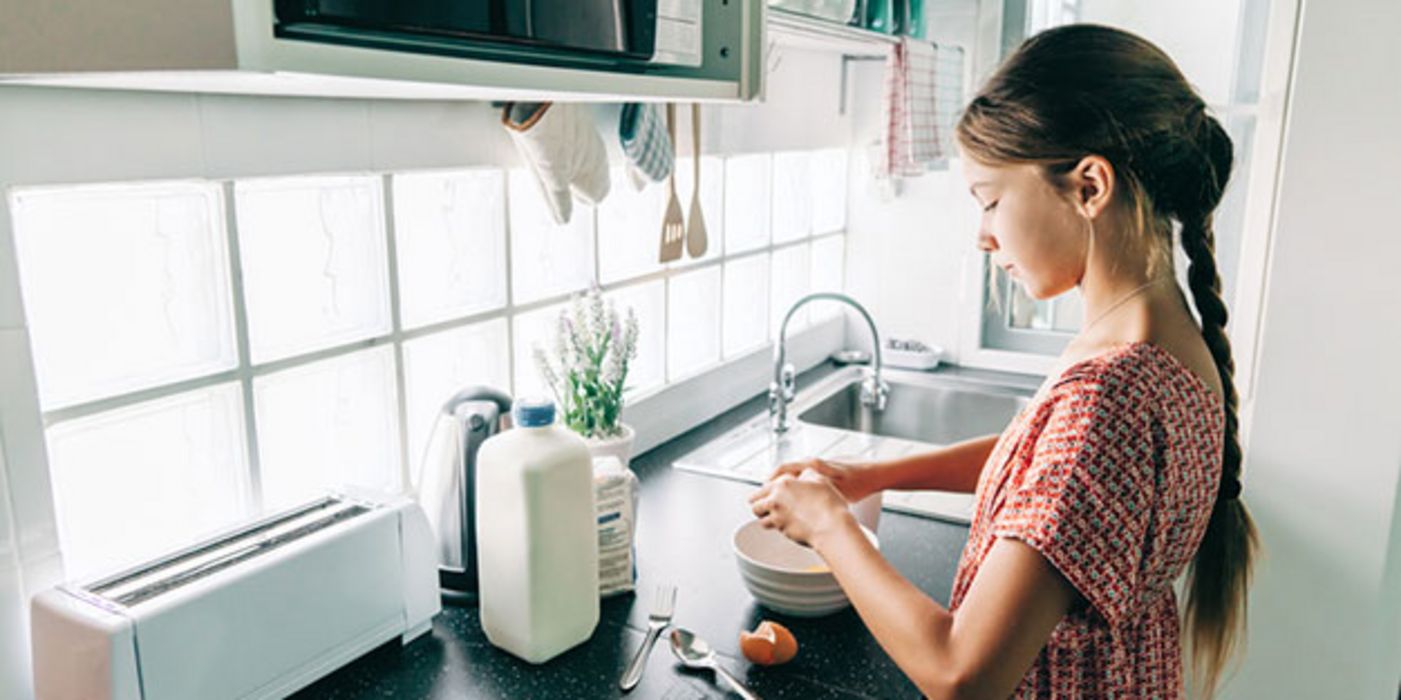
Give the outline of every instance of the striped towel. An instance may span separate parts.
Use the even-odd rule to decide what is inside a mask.
[[[881,157],[878,167],[882,176],[916,176],[945,163],[953,151],[952,130],[962,94],[962,50],[954,48],[940,48],[930,42],[904,37],[894,47],[887,61],[886,82],[886,129]]]
[[[640,190],[643,178],[657,183],[670,175],[673,165],[673,149],[659,104],[626,103],[622,108],[619,123],[619,142],[628,160],[628,173],[635,186]]]

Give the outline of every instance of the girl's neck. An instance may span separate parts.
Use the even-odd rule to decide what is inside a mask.
[[[1082,339],[1093,344],[1144,340],[1148,335],[1149,309],[1152,300],[1172,285],[1162,283],[1163,273],[1150,278],[1144,265],[1131,270],[1121,263],[1116,270],[1100,269],[1087,271],[1080,285],[1083,306]]]

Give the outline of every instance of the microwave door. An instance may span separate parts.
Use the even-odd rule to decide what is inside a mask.
[[[612,53],[624,53],[629,51],[625,31],[625,10],[623,0],[520,0],[519,8],[527,25],[526,35],[547,44]]]

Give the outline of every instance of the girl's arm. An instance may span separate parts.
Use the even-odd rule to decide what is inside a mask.
[[[848,500],[854,502],[870,494],[889,489],[904,490],[918,490],[929,489],[971,493],[975,490],[982,468],[998,439],[997,434],[972,439],[923,453],[883,462],[849,464],[816,458],[782,464],[769,476],[770,482],[785,475],[796,477],[810,469],[829,479]]]
[[[949,698],[1005,698],[1011,695],[1078,594],[1038,551],[1018,540],[1000,538],[986,557],[957,613],[949,612],[900,575],[865,538],[849,514],[843,524],[817,536],[812,544],[826,560],[863,621],[886,652],[930,700]]]
[[[880,474],[876,480],[882,490],[938,490],[971,493],[975,491],[982,469],[1000,436],[994,434],[967,440],[931,451],[871,465]]]

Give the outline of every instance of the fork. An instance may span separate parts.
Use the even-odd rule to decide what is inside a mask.
[[[651,609],[649,613],[648,630],[642,644],[629,664],[619,682],[620,690],[627,691],[633,689],[639,682],[648,657],[653,646],[661,633],[669,624],[673,614],[677,590],[675,586],[670,584],[660,584],[655,590]]]
[[[664,263],[679,259],[682,254],[686,230],[684,218],[675,183],[675,104],[668,103],[666,112],[667,126],[673,152],[673,165],[669,179],[670,194],[662,226],[662,233],[659,257],[659,262]]]

